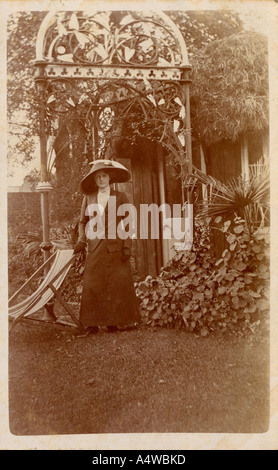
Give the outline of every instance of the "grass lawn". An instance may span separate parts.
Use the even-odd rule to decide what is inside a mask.
[[[109,433],[260,433],[267,431],[269,414],[269,349],[268,332],[261,332],[252,337],[247,338],[217,333],[202,337],[177,329],[141,327],[131,331],[110,332],[102,331],[97,334],[82,338],[77,337],[69,330],[61,330],[49,325],[33,326],[18,324],[10,334],[9,345],[9,369],[10,431],[16,435],[33,435]]]

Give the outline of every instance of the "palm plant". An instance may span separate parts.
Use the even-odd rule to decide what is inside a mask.
[[[250,176],[245,180],[243,176],[239,176],[230,180],[225,184],[214,178],[203,173],[196,169],[195,174],[197,180],[206,185],[209,190],[207,199],[198,206],[198,217],[201,219],[208,217],[214,218],[218,216],[227,216],[236,215],[242,217],[245,221],[247,230],[251,234],[256,230],[265,226],[268,216],[270,187],[269,162],[262,158],[256,166],[256,171],[250,172]]]
[[[40,244],[42,243],[42,238],[40,234],[38,233],[22,232],[17,235],[16,240],[22,247],[22,257],[26,256],[28,258],[33,258],[34,260],[38,258],[41,254]]]
[[[53,246],[53,250],[73,248],[77,241],[78,235],[78,227],[77,223],[73,223],[59,228],[52,228],[50,231],[50,240]],[[42,242],[42,236],[38,233],[29,233],[21,233],[17,235],[17,240],[21,245],[23,249],[22,252],[22,256],[29,258],[37,259],[41,255],[42,251],[40,246]]]

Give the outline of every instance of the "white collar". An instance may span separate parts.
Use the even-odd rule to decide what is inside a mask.
[[[110,186],[109,186],[103,190],[98,189],[98,194],[109,194],[110,192]]]

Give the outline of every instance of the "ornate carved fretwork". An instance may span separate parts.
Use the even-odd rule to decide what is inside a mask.
[[[141,80],[145,79],[152,80],[170,80],[181,81],[183,74],[183,70],[172,67],[158,67],[154,68],[132,67],[126,66],[128,67],[102,66],[88,66],[80,65],[76,66],[72,64],[50,64],[45,66],[45,76],[49,78],[58,77],[76,79],[80,78],[109,79],[123,79],[127,80],[132,79]]]
[[[58,63],[74,63],[92,65],[100,65],[149,66],[155,67],[166,66],[180,66],[187,65],[186,49],[181,39],[179,31],[165,14],[145,11],[139,12],[102,11],[91,13],[79,11],[80,12],[61,12],[52,16],[42,42],[41,60]]]
[[[162,137],[170,132],[176,143],[175,150],[185,155],[187,137],[190,129],[186,115],[189,102],[187,90],[189,84],[188,73],[191,67],[188,62],[185,44],[178,29],[166,14],[159,12],[130,12],[114,11],[86,12],[79,11],[52,13],[47,16],[41,26],[37,41],[36,68],[35,79],[44,86],[45,115],[47,119],[49,134],[56,135],[60,125],[76,119],[87,131],[88,139],[94,142],[95,155],[99,156],[105,148],[105,140],[125,118],[130,113],[141,112],[144,119],[154,118],[155,124],[162,128]]]

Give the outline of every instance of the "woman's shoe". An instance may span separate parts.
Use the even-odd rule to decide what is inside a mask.
[[[96,334],[98,331],[98,327],[88,327],[88,328],[84,330],[84,331],[77,335],[78,338],[85,337],[86,337],[91,334]]]

